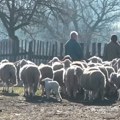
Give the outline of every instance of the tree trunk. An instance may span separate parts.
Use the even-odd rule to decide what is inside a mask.
[[[12,51],[13,57],[12,61],[16,61],[16,58],[19,53],[19,40],[17,36],[16,37],[14,29],[10,29],[9,32],[9,36],[12,42]]]

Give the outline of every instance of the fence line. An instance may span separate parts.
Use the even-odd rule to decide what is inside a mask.
[[[16,61],[20,59],[28,59],[36,63],[36,64],[45,63],[46,63],[55,56],[60,58],[61,59],[63,58],[64,54],[64,45],[63,43],[47,41],[30,41],[32,42],[24,41],[19,41],[19,50],[17,54],[13,54],[14,49],[12,47],[12,42],[10,41],[0,41],[0,60],[5,59],[7,59],[11,61]],[[80,43],[81,46],[84,54],[84,57],[88,57],[96,55],[96,56],[100,56],[101,58],[104,46],[104,44],[100,43],[93,43],[90,45],[89,52],[89,56],[86,56],[86,43]]]

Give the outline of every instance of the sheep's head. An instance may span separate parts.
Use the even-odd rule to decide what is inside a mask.
[[[110,78],[110,82],[115,83],[113,84],[117,84],[117,73],[111,73]]]
[[[64,66],[65,69],[69,67],[70,67],[71,63],[72,63],[69,59],[65,59],[63,62]]]
[[[107,81],[105,92],[106,92],[106,96],[111,97],[115,96],[117,92],[117,86],[113,83],[109,81]]]

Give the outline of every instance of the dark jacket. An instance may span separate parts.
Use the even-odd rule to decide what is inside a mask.
[[[104,50],[103,56],[103,60],[107,60],[110,61],[114,59],[115,58],[120,58],[120,47],[119,43],[115,42],[111,42],[113,41],[109,42],[109,43],[105,45]]]
[[[71,39],[67,41],[65,45],[65,55],[70,55],[73,61],[83,60],[81,59],[83,59],[83,53],[82,49],[80,45],[76,40]]]

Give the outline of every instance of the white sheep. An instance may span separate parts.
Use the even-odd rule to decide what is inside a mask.
[[[96,56],[93,56],[89,58],[88,61],[94,63],[102,63],[102,59],[101,58]]]
[[[37,90],[38,84],[40,81],[41,75],[37,65],[27,64],[25,65],[21,68],[20,69],[19,76],[20,80],[24,81],[23,82],[24,88],[24,96],[26,97],[31,96],[31,97],[35,95],[35,93]]]
[[[87,97],[91,98],[88,100],[93,100],[98,97],[98,93],[100,93],[100,96],[103,101],[104,97],[104,93],[106,85],[106,78],[104,74],[99,70],[97,69],[92,69],[94,70],[90,69],[86,69],[82,72],[84,73],[80,76],[80,83],[81,87],[85,90],[84,101],[86,98],[86,94],[89,93],[89,96]],[[92,98],[91,96],[92,94]]]
[[[1,64],[0,65],[0,78],[3,83],[3,91],[5,91],[9,92],[9,86],[12,86],[12,93],[13,91],[13,85],[17,84],[17,72],[16,68],[14,64],[10,62],[6,62]]]
[[[50,97],[50,95],[51,91],[55,93],[56,97],[58,100],[58,101],[62,101],[62,98],[60,94],[60,87],[58,82],[56,81],[52,81],[54,80],[50,78],[46,78],[42,80],[41,83],[45,88],[45,90],[47,98],[48,100]]]
[[[24,59],[20,59],[22,60],[17,61],[14,63],[17,69],[17,74],[18,84],[15,86],[23,86],[23,84],[21,80],[20,82],[19,75],[20,68],[27,64],[31,64],[34,65],[36,64],[32,62],[32,61]]]
[[[66,69],[62,68],[58,70],[55,70],[53,73],[53,80],[57,81],[59,84],[61,88],[61,92],[63,96],[64,95],[66,94],[66,90],[64,82],[64,76],[65,70]]]
[[[64,80],[67,94],[69,98],[76,98],[77,92],[78,92],[80,88],[79,84],[80,86],[79,81],[80,77],[83,71],[82,68],[76,65],[71,65],[66,71]]]
[[[41,75],[41,79],[43,79],[47,77],[52,78],[53,78],[53,71],[52,66],[44,64],[40,64],[38,67],[39,71],[40,69]]]

